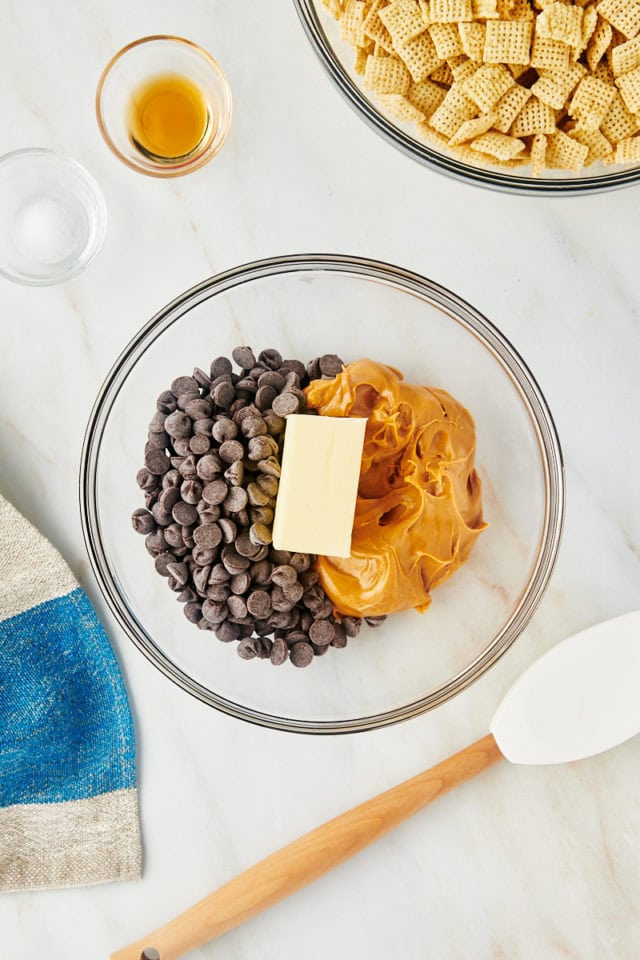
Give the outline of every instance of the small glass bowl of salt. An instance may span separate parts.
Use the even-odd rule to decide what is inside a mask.
[[[44,285],[62,282],[79,273],[93,258],[102,244],[106,227],[106,209],[102,192],[93,177],[75,160],[47,149],[31,148],[14,151],[0,158],[0,274],[13,281],[28,285]]]

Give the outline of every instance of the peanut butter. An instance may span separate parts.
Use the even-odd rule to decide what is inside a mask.
[[[350,558],[318,557],[316,567],[322,587],[333,602],[337,612],[351,616],[381,616],[413,607],[423,612],[431,602],[430,592],[465,562],[478,535],[486,526],[482,519],[481,483],[474,467],[475,427],[470,413],[444,390],[405,383],[397,369],[365,359],[350,364],[333,380],[314,380],[306,390],[307,403],[322,415],[364,417],[368,418],[360,475]]]

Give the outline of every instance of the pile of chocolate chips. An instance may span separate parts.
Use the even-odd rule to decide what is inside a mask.
[[[251,348],[242,345],[231,352],[240,372],[235,372],[230,358],[220,357],[212,362],[209,375],[197,367],[191,376],[180,376],[157,399],[157,410],[150,424],[143,468],[137,473],[138,484],[145,494],[145,508],[136,509],[131,520],[136,531],[145,535],[147,551],[154,557],[156,569],[184,605],[184,615],[201,629],[213,631],[222,642],[238,641],[237,651],[242,659],[267,658],[276,666],[288,660],[302,668],[332,647],[346,647],[347,639],[360,633],[361,618],[335,618],[332,603],[320,586],[311,555],[274,550],[270,540],[278,487],[286,416],[306,411],[304,388],[312,379],[334,378],[344,367],[337,355],[324,355],[305,365],[297,360],[284,360],[276,349],[265,349],[256,358]],[[386,618],[366,618],[369,626],[377,626]]]

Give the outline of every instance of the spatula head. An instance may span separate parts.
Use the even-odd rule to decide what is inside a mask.
[[[597,625],[564,640],[540,658],[519,677],[500,705],[492,721],[491,730],[503,755],[512,762],[527,764],[548,764],[576,760],[599,753],[625,741],[640,731],[640,610]]]

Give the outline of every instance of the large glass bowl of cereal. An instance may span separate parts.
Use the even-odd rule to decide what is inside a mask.
[[[211,278],[177,298],[145,325],[117,360],[98,396],[86,433],[81,470],[81,502],[84,533],[94,573],[116,619],[149,660],[183,689],[229,715],[281,730],[324,733],[365,731],[414,716],[441,704],[479,678],[524,630],[545,589],[556,558],[563,521],[564,483],[560,446],[548,407],[529,370],[503,335],[472,306],[428,279],[385,263],[340,256],[296,255],[248,264]]]
[[[633,0],[604,0],[597,4],[583,0],[355,0],[293,0],[307,34],[330,78],[348,101],[375,130],[408,155],[445,174],[483,186],[524,194],[574,194],[600,191],[635,183],[640,177],[640,6]]]

